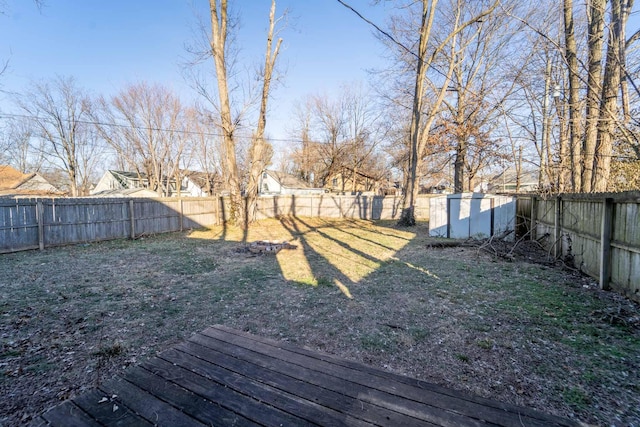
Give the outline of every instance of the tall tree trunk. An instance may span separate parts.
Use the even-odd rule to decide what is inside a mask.
[[[522,167],[523,153],[523,147],[519,145],[518,150],[518,156],[515,167],[516,177],[516,190],[515,188],[516,193],[520,192],[521,180]],[[504,186],[503,184],[503,192],[505,191]],[[503,180],[504,178],[504,171],[503,173]]]
[[[427,50],[428,41],[434,18],[434,9],[438,0],[422,0],[422,8],[420,32],[413,99],[413,105],[409,136],[410,142],[410,146],[408,166],[408,172],[405,181],[401,216],[399,220],[399,224],[407,226],[411,226],[415,225],[415,217],[414,213],[415,201],[418,192],[417,177],[417,172],[421,154],[419,151],[421,132],[421,116],[423,105]]]
[[[626,42],[626,24],[630,13],[633,6],[634,0],[625,0],[622,2],[621,17],[622,21],[620,37],[620,51],[619,55],[620,61],[620,87],[623,115],[623,124],[628,125],[631,119],[630,104],[626,65],[626,53],[627,49]]]
[[[230,203],[229,222],[236,223],[241,220],[244,212],[236,156],[236,144],[234,136],[235,125],[232,119],[228,86],[225,53],[227,37],[227,0],[220,0],[220,7],[218,11],[218,0],[210,0],[211,28],[212,28],[210,46],[215,66],[219,100],[220,123],[222,136],[223,160],[226,181],[228,190],[230,194]]]
[[[566,111],[563,104],[558,98],[554,96],[555,108],[559,126],[559,142],[558,165],[557,186],[557,190],[560,194],[566,191],[566,183],[568,182],[567,159],[567,153],[569,152],[566,122]]]
[[[456,106],[456,117],[455,121],[456,129],[456,148],[454,166],[454,193],[461,193],[465,191],[469,191],[468,181],[465,175],[467,164],[468,141],[466,132],[462,131],[465,119],[463,106],[465,102],[461,99],[464,95],[461,93],[461,89],[457,91]]]
[[[77,175],[74,167],[69,167],[68,174],[69,179],[70,191],[72,197],[76,197],[79,195],[77,183]]]
[[[247,191],[247,217],[245,221],[245,225],[256,220],[256,210],[259,181],[260,177],[270,160],[271,154],[268,144],[264,139],[264,133],[266,125],[266,114],[270,85],[277,56],[283,39],[278,39],[275,48],[272,52],[273,37],[275,24],[275,17],[276,1],[272,0],[269,18],[269,26],[266,49],[262,92],[260,109],[257,128],[252,143],[250,151],[250,159],[251,163]]]
[[[569,146],[571,162],[571,183],[572,191],[580,191],[581,185],[581,164],[579,132],[578,111],[580,82],[579,77],[579,71],[577,57],[577,47],[575,38],[575,34],[573,14],[573,0],[564,0],[563,6],[564,18],[565,50],[565,58],[568,66],[569,82],[569,122],[570,142]]]
[[[610,173],[613,135],[618,113],[618,93],[620,82],[620,38],[622,25],[621,4],[623,0],[611,0],[611,21],[609,27],[609,34],[607,50],[607,58],[603,83],[597,142],[594,161],[594,168],[592,182],[592,190],[596,192],[606,191]]]
[[[352,171],[352,193],[355,194],[357,190],[357,167],[358,166],[354,165]]]
[[[542,110],[542,129],[540,153],[540,166],[538,184],[540,188],[546,188],[549,183],[551,182],[549,169],[550,161],[550,154],[549,143],[550,139],[549,110],[549,96],[551,73],[551,62],[549,57],[547,57],[545,71],[544,90]]]
[[[586,126],[583,147],[583,168],[581,192],[592,192],[593,166],[598,130],[598,124],[600,109],[600,99],[602,88],[602,54],[604,39],[604,28],[606,0],[591,0],[588,9],[588,69],[586,103]]]
[[[466,157],[468,147],[466,138],[462,137],[458,137],[455,156],[454,165],[454,193],[461,193],[465,191],[468,191],[467,180],[465,177]]]

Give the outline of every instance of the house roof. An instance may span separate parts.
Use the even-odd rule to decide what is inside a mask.
[[[130,189],[119,189],[107,190],[101,191],[97,193],[91,194],[91,197],[156,197],[158,198],[162,196],[154,191],[144,188],[134,188]]]
[[[0,196],[43,196],[62,195],[62,193],[52,185],[44,178],[36,173],[25,174],[8,165],[0,165]]]
[[[517,177],[517,171],[513,168],[509,168],[493,176],[489,181],[495,184],[499,185],[503,183],[510,184],[515,184]],[[538,180],[539,170],[524,170],[520,172],[520,184],[537,184]]]
[[[295,176],[290,174],[269,170],[264,171],[268,174],[274,179],[279,182],[282,187],[291,188],[306,189],[313,188],[312,186]]]
[[[196,184],[203,188],[205,187],[208,179],[212,183],[220,183],[221,179],[219,175],[214,172],[208,174],[204,172],[193,171],[187,170],[180,171],[184,177],[188,178]]]
[[[16,188],[33,177],[36,173],[25,174],[8,165],[0,165],[0,190],[11,190]]]

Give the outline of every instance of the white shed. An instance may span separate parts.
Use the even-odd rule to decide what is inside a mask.
[[[460,238],[484,238],[510,231],[515,230],[516,204],[516,199],[510,196],[506,196],[476,193],[462,193],[449,195],[430,199],[429,234],[433,237]],[[514,239],[513,232],[508,238]]]

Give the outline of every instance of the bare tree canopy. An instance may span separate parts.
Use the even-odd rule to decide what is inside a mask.
[[[178,190],[170,187],[170,182],[181,182],[181,168],[185,161],[184,155],[186,147],[190,142],[189,109],[184,107],[178,97],[171,90],[159,85],[151,85],[143,82],[126,87],[118,94],[107,100],[103,98],[98,101],[99,109],[96,114],[97,126],[101,136],[116,153],[119,160],[126,168],[149,180],[150,189],[166,196]]]
[[[358,181],[362,181],[365,176],[377,182],[387,177],[387,169],[378,149],[386,139],[386,128],[381,118],[381,111],[376,107],[374,98],[358,85],[344,85],[338,98],[332,99],[325,95],[308,95],[298,107],[294,137],[301,142],[292,154],[294,172],[302,179],[317,187],[329,187],[339,192],[356,191],[356,187],[369,191],[375,190],[371,185],[358,186]]]
[[[33,136],[42,140],[42,155],[47,157],[52,164],[65,172],[70,195],[75,196],[88,193],[90,182],[91,165],[99,156],[99,150],[92,126],[89,124],[91,105],[88,95],[78,87],[74,79],[69,77],[59,77],[50,82],[34,83],[27,93],[18,97],[17,103],[30,120],[33,131]]]

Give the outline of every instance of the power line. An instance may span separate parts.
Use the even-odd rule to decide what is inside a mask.
[[[219,132],[203,131],[196,131],[181,129],[172,129],[156,127],[152,127],[129,124],[111,123],[88,120],[75,120],[75,123],[97,126],[117,127],[119,128],[158,132],[177,133],[188,135],[192,135],[216,137],[222,137],[225,135]],[[0,118],[6,118],[36,120],[43,120],[51,123],[53,121],[32,115],[27,115],[12,113],[0,113]],[[267,138],[267,140],[281,142],[295,142],[302,143],[303,141],[299,139],[287,138]],[[238,135],[239,137],[247,139],[252,138],[249,136]],[[71,122],[69,118],[62,121]]]
[[[163,132],[170,132],[188,135],[193,135],[215,137],[223,137],[224,135],[218,132],[199,132],[181,129],[169,129],[153,127],[148,127],[128,124],[110,123],[86,120],[77,120],[74,122],[87,125],[114,127],[146,131]],[[323,144],[323,142],[313,141],[304,141],[300,139],[288,138],[266,138],[270,141],[280,142],[299,143]],[[35,116],[11,113],[0,113],[0,118],[18,118],[31,120],[36,119],[42,120],[42,118]],[[640,160],[640,157],[610,154],[612,155],[599,155],[605,157],[626,160]],[[251,136],[238,136],[250,140]],[[68,123],[72,120],[66,119],[62,119]],[[522,139],[527,139],[523,137]]]

